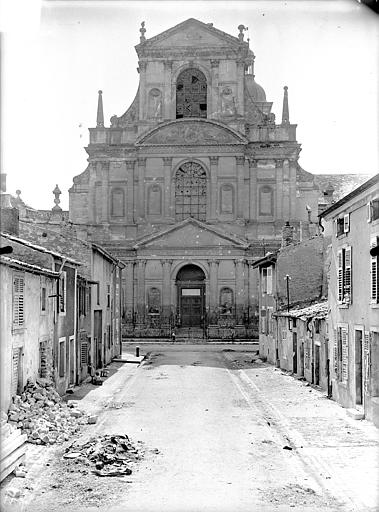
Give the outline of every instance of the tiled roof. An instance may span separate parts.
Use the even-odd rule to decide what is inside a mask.
[[[327,317],[328,311],[329,306],[327,301],[322,302],[314,304],[310,306],[303,308],[295,308],[288,311],[280,311],[276,313],[276,316],[280,316],[287,317],[307,319],[308,318],[316,318],[321,319]]]

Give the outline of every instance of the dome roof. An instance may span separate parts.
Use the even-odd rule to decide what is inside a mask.
[[[255,82],[253,75],[246,75],[245,78],[245,83],[247,90],[253,101],[258,102],[266,102],[266,95],[264,90],[260,85]]]

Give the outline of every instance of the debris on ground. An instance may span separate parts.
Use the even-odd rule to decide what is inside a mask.
[[[81,429],[81,425],[89,423],[87,416],[81,411],[76,408],[76,403],[64,403],[55,388],[52,381],[44,378],[37,378],[35,382],[29,379],[24,390],[21,394],[14,397],[13,402],[9,407],[8,418],[10,425],[21,429],[23,433],[27,435],[27,440],[29,443],[45,445],[59,443],[69,440],[70,437]],[[97,421],[92,419],[90,422],[94,423]]]
[[[94,437],[83,443],[75,441],[67,448],[63,458],[68,459],[74,459],[76,463],[81,463],[94,466],[91,472],[99,476],[120,476],[129,475],[133,472],[128,465],[140,459],[142,452],[133,445],[126,434],[119,434],[117,435],[105,435]]]
[[[8,416],[4,411],[0,411],[0,437],[1,441],[0,454],[0,481],[2,481],[12,472],[18,471],[23,464],[25,458],[26,448],[25,443],[27,439],[26,435],[22,434],[21,429],[16,428],[16,427],[8,422]],[[17,476],[21,476],[21,472],[20,474]]]

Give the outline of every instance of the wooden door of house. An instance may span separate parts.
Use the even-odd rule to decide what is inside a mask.
[[[97,309],[94,313],[94,330],[95,352],[95,368],[102,368],[103,364],[103,350],[102,327],[102,311]]]

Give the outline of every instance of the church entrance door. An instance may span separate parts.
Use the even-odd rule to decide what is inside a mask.
[[[203,271],[195,265],[187,265],[178,272],[176,281],[178,293],[178,308],[182,327],[201,327],[203,322],[205,303],[205,276]]]

